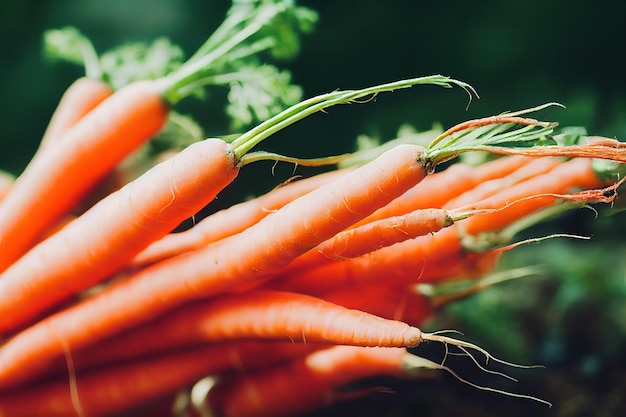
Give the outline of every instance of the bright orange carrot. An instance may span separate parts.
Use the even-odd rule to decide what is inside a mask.
[[[54,142],[54,138],[60,137],[83,117],[113,93],[109,85],[102,81],[91,77],[80,77],[71,84],[64,93],[59,102],[51,118],[42,138],[40,145],[40,150]]]
[[[422,83],[442,82],[440,77],[423,77],[352,91],[337,91],[312,98],[287,109],[228,144],[221,140],[207,140],[188,148],[184,154],[166,161],[128,186],[104,200],[60,232],[40,244],[3,274],[0,309],[11,314],[0,314],[0,332],[16,329],[65,297],[99,282],[116,271],[150,243],[166,234],[185,218],[193,215],[234,179],[249,150],[276,130],[277,126],[284,127],[328,106],[347,103],[352,99],[375,93]],[[327,219],[331,227],[327,231],[319,230],[320,236],[330,236],[341,229],[342,224],[348,225],[388,202],[422,179],[426,174],[422,160],[421,147],[407,145],[389,153],[373,166],[386,183],[375,184],[376,178],[354,188],[354,192],[337,195],[335,189],[321,192],[324,198],[335,203],[335,218]],[[317,231],[293,247],[297,254],[319,243]],[[265,257],[266,267],[276,268],[280,264],[291,260],[289,252],[282,250],[277,255],[285,259],[273,264]],[[351,175],[348,180],[339,183],[338,189],[340,193],[357,180]],[[291,241],[288,230],[282,228],[285,240]],[[346,207],[349,198],[355,198],[354,207]],[[300,234],[309,235],[306,224]],[[250,255],[250,261],[259,260],[258,256]],[[252,154],[252,161],[259,160],[259,155]],[[367,183],[377,188],[373,190],[366,188]],[[326,213],[326,206],[315,209]],[[294,223],[303,223],[297,216]],[[254,254],[255,248],[247,247]],[[269,229],[275,235],[277,230]],[[196,297],[193,293],[186,297]]]
[[[556,198],[551,196],[523,199],[535,195],[540,195],[546,193],[559,193],[564,194],[581,189],[585,190],[596,189],[605,185],[594,172],[592,166],[592,159],[577,158],[561,164],[545,174],[539,175],[505,189],[486,199],[469,204],[464,208],[485,209],[499,209],[495,214],[478,214],[464,222],[462,228],[464,232],[470,235],[476,235],[487,232],[500,230],[516,221],[521,219],[531,213],[555,204]]]
[[[498,252],[482,254],[472,254],[467,251],[476,250],[473,240],[477,234],[493,231],[497,232],[539,210],[550,206],[561,200],[571,200],[585,203],[610,202],[616,196],[608,189],[594,189],[601,184],[591,169],[591,161],[586,159],[574,159],[557,167],[545,174],[537,176],[506,189],[487,199],[463,208],[493,210],[488,213],[478,214],[430,236],[420,237],[355,258],[335,262],[315,268],[279,278],[269,282],[265,287],[275,289],[307,293],[318,296],[335,287],[349,283],[364,283],[384,276],[386,282],[411,283],[418,279],[426,282],[443,278],[442,272],[451,276],[471,275],[471,271],[466,270],[467,260],[477,261],[476,269],[482,273],[491,268],[499,256]],[[585,192],[573,194],[561,194],[578,188],[591,189]],[[492,242],[496,246],[503,242]]]
[[[328,292],[343,286],[361,286],[383,279],[389,285],[409,285],[418,282],[430,282],[442,279],[464,276],[481,275],[494,267],[499,257],[499,254],[470,254],[465,251],[459,238],[458,223],[431,235],[419,237],[357,257],[324,264],[318,267],[283,276],[282,273],[262,286],[264,288],[305,293],[321,297]]]
[[[73,349],[95,343],[103,338],[145,321],[193,299],[210,296],[232,289],[245,282],[253,281],[284,266],[298,256],[389,202],[425,177],[430,169],[441,160],[446,160],[460,152],[457,146],[451,154],[438,150],[437,158],[430,158],[421,147],[413,145],[401,145],[383,154],[379,158],[332,182],[313,191],[285,206],[241,233],[217,242],[191,254],[183,254],[147,268],[77,305],[50,316],[18,334],[0,348],[0,384],[14,379],[27,378],[40,367],[62,353],[62,347],[65,342]],[[349,103],[361,97],[384,91],[391,91],[421,83],[451,84],[447,77],[434,76],[401,81],[354,91],[337,91],[311,99],[284,111],[268,121],[272,129],[263,124],[231,143],[235,154],[245,153],[257,143],[277,129],[275,125],[284,126],[331,105]],[[466,150],[472,149],[473,143],[464,144]]]
[[[184,220],[196,213],[215,198],[217,194],[233,180],[239,171],[237,157],[231,152],[228,144],[219,139],[209,139],[189,146],[177,156],[158,165],[120,190],[102,200],[84,214],[65,226],[62,230],[37,245],[4,272],[0,281],[0,310],[8,314],[0,314],[0,333],[16,329],[34,319],[46,310],[69,296],[100,282],[125,266],[130,259],[153,241],[167,234]]]
[[[11,192],[0,204],[0,273],[31,248],[45,230],[66,214],[101,179],[129,154],[154,136],[164,125],[169,112],[169,107],[203,87],[218,75],[211,66],[218,62],[232,58],[237,59],[270,47],[267,41],[263,46],[257,42],[255,48],[245,45],[246,40],[264,28],[278,15],[289,10],[284,4],[264,4],[251,7],[248,12],[238,16],[242,19],[235,25],[229,20],[218,28],[218,33],[207,40],[192,57],[170,74],[156,80],[131,82],[118,89],[85,116],[39,158],[33,158],[16,182]]]
[[[193,299],[220,293],[279,269],[304,252],[385,204],[423,178],[427,174],[419,161],[422,147],[404,145],[387,152],[377,159],[328,184],[313,191],[285,206],[241,233],[189,254],[183,254],[142,270],[133,276],[74,307],[51,316],[20,333],[0,348],[0,382],[4,376],[20,369],[24,370],[15,354],[32,363],[32,354],[41,358],[61,353],[59,337],[67,339],[71,347],[75,349],[139,323]],[[43,336],[46,343],[34,342]],[[311,221],[317,222],[314,229],[309,225]],[[108,314],[113,308],[115,315]]]
[[[157,133],[165,123],[168,110],[160,88],[156,82],[138,82],[120,89],[84,117],[39,158],[34,158],[16,181],[11,191],[0,204],[0,272],[25,253],[46,229],[65,215],[92,186],[107,173],[126,155]]]
[[[389,284],[383,280],[382,282],[351,286],[338,287],[322,295],[321,298],[347,308],[361,310],[384,318],[402,321],[413,326],[421,326],[433,313],[433,309],[427,297],[417,292],[412,286],[396,285]]]
[[[354,225],[355,227],[372,221],[392,216],[401,215],[416,210],[426,208],[440,208],[449,200],[483,182],[508,175],[532,160],[532,158],[516,156],[517,157],[498,158],[475,167],[462,163],[455,163],[444,170],[433,174],[398,198],[391,203],[383,207],[364,220]]]
[[[379,376],[406,377],[419,375],[411,365],[413,356],[404,349],[398,348],[368,348],[348,346],[337,346],[308,354],[306,357],[295,359],[284,365],[248,375],[236,375],[219,383],[209,392],[208,401],[211,409],[219,415],[226,417],[241,417],[284,416],[293,415],[324,407],[339,401],[355,397],[359,393],[341,392],[343,386],[361,379]]]
[[[122,358],[132,358],[199,345],[210,342],[215,343],[231,340],[279,340],[312,344],[337,344],[371,346],[411,346],[419,343],[421,335],[417,329],[397,320],[383,318],[361,311],[344,307],[325,300],[305,295],[283,292],[257,290],[222,296],[189,304],[141,326],[134,327],[83,351],[89,361],[104,362]]]
[[[453,224],[455,219],[450,213],[441,209],[419,209],[403,215],[389,217],[363,224],[357,227],[348,229],[337,234],[296,259],[280,272],[281,275],[287,276],[312,267],[318,267],[322,265],[343,259],[354,258],[406,240],[436,232]]]
[[[442,207],[448,209],[459,208],[470,204],[497,193],[499,191],[512,185],[549,171],[562,163],[558,158],[544,157],[546,158],[535,158],[531,160],[511,173],[503,175],[500,177],[479,183],[474,187],[444,203]],[[503,159],[510,158],[505,156]],[[474,169],[479,169],[479,166]]]
[[[149,358],[141,358],[114,366],[105,367],[88,372],[77,370],[68,378],[67,374],[39,385],[33,384],[0,394],[0,415],[27,417],[58,416],[102,416],[128,412],[155,399],[172,394],[206,376],[251,365],[262,363],[268,366],[277,361],[302,354],[307,351],[304,346],[299,344],[282,344],[275,346],[270,343],[259,344],[240,342],[224,345],[216,345],[179,351]],[[67,356],[71,360],[71,350]]]
[[[348,309],[320,299],[300,294],[269,291],[251,291],[235,295],[226,296],[186,309],[181,313],[169,316],[157,326],[148,327],[145,331],[128,332],[116,348],[124,350],[124,343],[128,343],[131,349],[136,351],[136,345],[143,346],[149,351],[153,349],[166,350],[173,347],[193,345],[203,341],[223,342],[235,339],[299,340],[316,343],[344,344],[370,346],[414,346],[429,338],[418,329],[400,321],[388,320],[361,311]],[[35,379],[52,367],[65,350],[81,349],[81,346],[69,339],[42,341],[36,331],[27,330],[8,342],[2,347],[3,371],[0,387],[10,387]],[[46,356],[33,359],[33,350],[43,354],[44,349]],[[28,343],[29,349],[16,351],[17,346]],[[55,356],[49,352],[59,350]],[[144,346],[149,336],[149,346]],[[35,330],[38,324],[30,328]]]
[[[267,215],[283,206],[289,202],[349,172],[352,169],[344,169],[331,171],[307,178],[294,181],[278,187],[263,195],[219,211],[205,218],[188,230],[180,233],[170,234],[155,242],[139,254],[132,260],[131,267],[136,268],[150,264],[200,247],[240,232],[253,225]]]

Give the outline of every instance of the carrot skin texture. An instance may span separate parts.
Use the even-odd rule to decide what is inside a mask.
[[[355,286],[365,285],[383,279],[387,285],[410,285],[419,282],[434,282],[455,277],[481,275],[492,269],[497,261],[498,256],[490,253],[477,254],[467,253],[462,246],[458,228],[460,222],[431,235],[416,238],[357,257],[333,262],[286,276],[281,275],[266,283],[262,288],[303,293],[321,297],[327,292],[343,286]]]
[[[383,281],[379,283],[373,283],[366,285],[345,286],[334,289],[322,295],[323,299],[347,308],[361,310],[377,316],[393,320],[398,320],[417,327],[421,326],[425,320],[432,316],[433,310],[428,297],[418,293],[411,286],[391,285]]]
[[[193,253],[180,255],[142,270],[127,279],[76,305],[48,317],[19,333],[0,348],[0,386],[35,376],[37,371],[62,354],[65,342],[72,349],[77,349],[141,323],[192,300],[222,293],[243,283],[256,280],[283,267],[293,259],[389,202],[423,179],[427,174],[421,161],[423,149],[419,146],[401,145],[383,154],[375,160],[338,179],[299,198],[242,232]]]
[[[485,181],[478,184],[474,187],[446,202],[442,207],[446,209],[457,209],[474,203],[478,201],[496,194],[505,188],[510,187],[521,182],[550,171],[563,163],[557,158],[544,157],[531,160],[511,173],[504,175],[501,177]]]
[[[389,376],[398,377],[405,376],[403,362],[406,356],[411,355],[403,348],[368,348],[349,346],[337,346],[314,352],[302,358],[297,358],[284,365],[248,375],[236,375],[213,388],[209,393],[208,401],[211,409],[221,416],[228,417],[274,417],[294,415],[326,406],[341,400],[343,395],[338,392],[341,386],[364,378],[378,376]]]
[[[152,244],[134,258],[131,264],[131,268],[139,268],[176,255],[193,250],[241,232],[261,220],[262,218],[293,200],[345,174],[351,170],[345,169],[320,174],[280,186],[263,195],[219,211],[205,218],[190,229],[186,231],[165,236]]]
[[[56,138],[60,137],[84,116],[112,94],[113,92],[108,84],[100,80],[86,77],[80,77],[73,82],[65,91],[52,115],[42,138],[40,145],[41,150],[53,143]]]
[[[97,203],[94,207],[36,246],[10,267],[0,277],[0,332],[14,330],[31,321],[43,312],[71,295],[95,285],[121,269],[135,255],[153,241],[167,234],[184,220],[198,212],[235,178],[239,170],[234,156],[225,142],[219,139],[208,139],[191,145],[176,156],[156,166],[134,181]]]
[[[500,230],[529,214],[552,205],[557,199],[551,196],[528,199],[514,203],[507,207],[503,206],[522,198],[545,193],[568,193],[580,188],[584,190],[600,188],[604,185],[592,170],[592,159],[576,158],[563,163],[546,173],[529,179],[506,189],[492,196],[469,205],[473,208],[482,209],[503,208],[497,212],[493,213],[479,214],[463,222],[463,233],[471,235]]]
[[[349,309],[325,300],[301,294],[260,290],[221,296],[192,304],[170,313],[155,321],[129,330],[93,348],[97,357],[97,351],[143,354],[190,346],[208,342],[223,342],[235,339],[254,339],[295,341],[349,345],[407,347],[419,344],[421,333],[417,329],[397,320],[386,319],[354,309]]]
[[[454,164],[443,171],[434,173],[389,204],[381,208],[367,218],[353,226],[356,227],[375,220],[404,214],[415,210],[429,208],[441,208],[449,200],[480,183],[509,174],[528,163],[533,158],[520,156],[499,158],[475,167],[460,163]]]
[[[166,122],[168,107],[162,98],[157,83],[142,81],[123,87],[87,114],[62,137],[39,158],[33,158],[30,163],[16,181],[11,191],[0,204],[0,271],[4,270],[27,251],[45,230],[65,215],[89,190],[99,180],[127,155],[160,131]]]
[[[439,209],[419,209],[406,214],[373,221],[354,228],[350,228],[339,233],[296,259],[281,271],[281,275],[288,275],[295,272],[349,258],[355,258],[391,245],[421,236],[436,232],[453,224],[454,220],[446,211]]]

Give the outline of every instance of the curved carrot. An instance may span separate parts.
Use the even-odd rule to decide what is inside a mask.
[[[301,358],[295,359],[284,365],[247,375],[236,375],[219,383],[209,391],[208,400],[211,410],[224,417],[237,417],[290,416],[324,407],[339,401],[355,397],[359,392],[342,392],[341,388],[350,383],[363,379],[378,376],[407,377],[416,373],[409,365],[411,354],[400,348],[367,348],[348,346],[337,346],[318,351]],[[364,394],[370,391],[360,391]]]
[[[73,82],[65,91],[51,117],[40,144],[40,150],[54,142],[54,138],[60,137],[84,116],[112,94],[113,92],[109,85],[102,81],[91,77],[80,77]]]
[[[188,230],[178,233],[168,235],[153,243],[134,258],[130,264],[131,268],[142,267],[173,256],[196,249],[208,244],[243,231],[259,221],[264,217],[293,200],[351,171],[351,169],[341,169],[327,172],[279,186],[266,194],[219,211],[205,218]]]
[[[84,214],[65,226],[62,230],[37,245],[3,273],[0,282],[0,311],[8,312],[0,315],[0,332],[12,330],[31,321],[44,311],[75,293],[100,282],[125,266],[130,259],[153,241],[167,234],[184,220],[196,213],[215,198],[218,192],[228,185],[238,174],[238,161],[225,142],[219,139],[209,139],[190,146],[176,156],[156,166],[134,181],[102,200]]]
[[[28,166],[17,179],[11,192],[0,204],[0,271],[5,269],[26,252],[45,230],[49,226],[58,220],[85,195],[92,186],[107,173],[125,156],[159,131],[165,123],[168,111],[167,106],[161,95],[161,89],[156,82],[145,81],[127,85],[119,90],[86,115],[40,157],[32,159]]]
[[[397,320],[382,318],[363,311],[348,308],[319,298],[294,293],[259,290],[221,296],[189,304],[141,326],[135,327],[84,350],[84,356],[92,356],[102,361],[114,359],[139,357],[209,343],[221,343],[231,340],[272,340],[322,344],[336,344],[370,346],[412,346],[418,344],[421,336],[419,330]]]

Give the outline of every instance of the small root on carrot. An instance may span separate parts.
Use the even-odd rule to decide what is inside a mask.
[[[405,365],[408,369],[423,368],[436,369],[443,370],[447,372],[459,381],[479,390],[492,392],[512,397],[533,400],[551,407],[551,403],[540,398],[529,395],[512,392],[490,387],[479,385],[468,380],[462,377],[450,368],[447,366],[416,355],[412,355],[411,359],[407,359]]]
[[[442,335],[445,333],[461,333],[454,330],[444,330],[431,333],[422,333],[422,341],[430,341],[444,343],[446,350],[442,363],[436,363],[424,358],[419,359],[423,361],[422,367],[427,365],[434,368],[444,370],[448,372],[458,380],[480,390],[493,392],[513,397],[529,399],[545,404],[551,407],[551,403],[547,401],[533,396],[506,391],[495,388],[478,385],[461,377],[448,367],[445,364],[446,357],[451,354],[448,349],[449,345],[457,347],[477,365],[479,369],[488,373],[500,376],[508,379],[517,382],[515,378],[503,373],[487,369],[479,363],[477,359],[469,352],[469,349],[478,351],[486,357],[486,363],[490,360],[507,366],[526,369],[539,368],[543,368],[543,365],[524,365],[512,363],[495,357],[486,350],[475,344],[458,339]]]

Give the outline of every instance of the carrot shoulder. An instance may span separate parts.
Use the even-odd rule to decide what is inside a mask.
[[[215,198],[217,194],[235,178],[239,171],[238,162],[226,143],[219,139],[209,139],[190,146],[176,156],[156,166],[118,191],[106,197],[85,213],[33,248],[4,272],[0,281],[0,312],[0,332],[13,330],[31,321],[48,309],[71,295],[100,282],[119,270],[137,253],[143,249],[151,242],[167,234],[184,220],[193,215]]]
[[[152,244],[132,259],[131,267],[136,268],[148,265],[182,253],[190,251],[240,232],[256,223],[264,217],[293,200],[347,173],[351,169],[342,169],[328,172],[281,185],[265,194],[219,211],[210,215],[186,231],[165,236]]]

